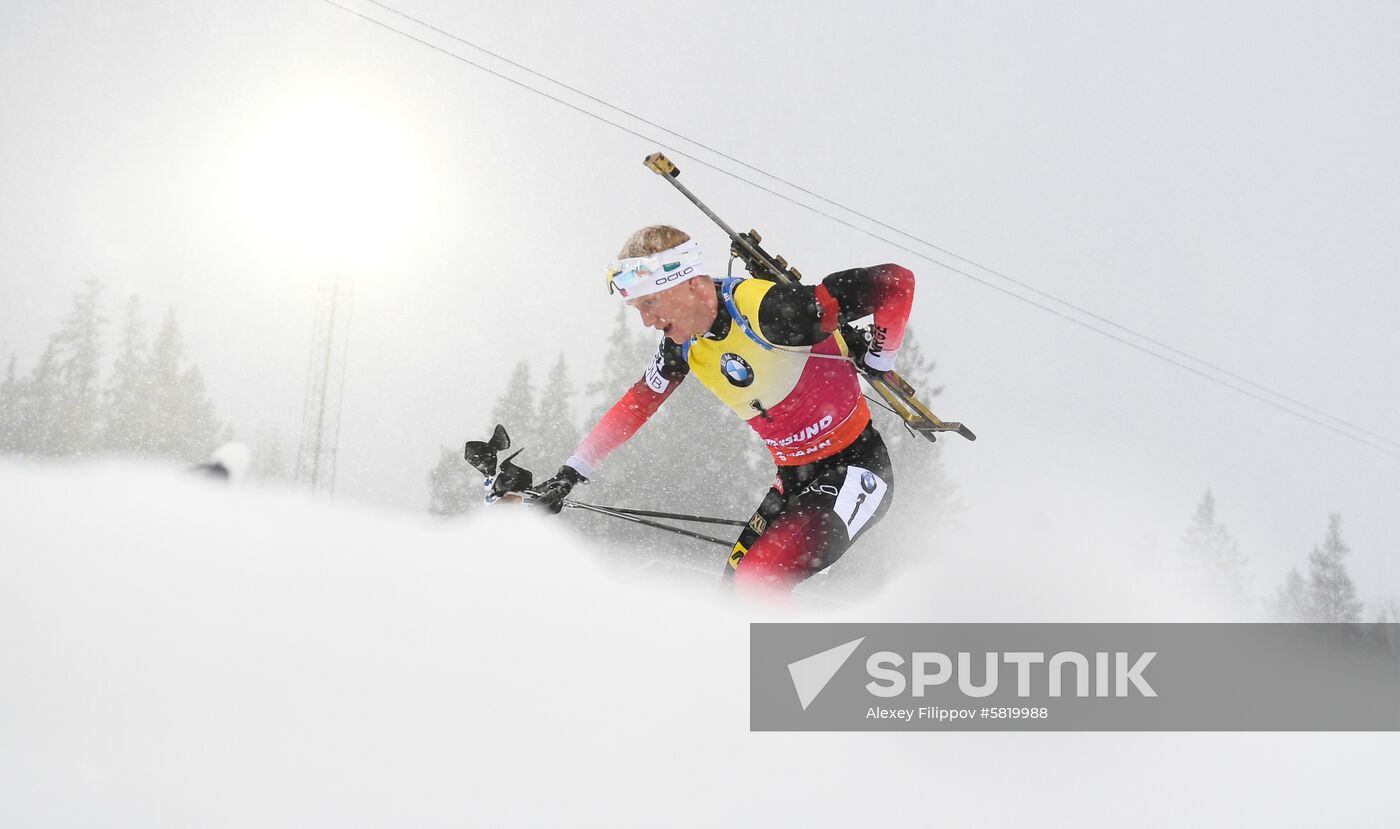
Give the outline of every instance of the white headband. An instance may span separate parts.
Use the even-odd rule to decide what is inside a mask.
[[[666,290],[692,278],[703,275],[705,271],[698,242],[691,240],[680,245],[648,256],[627,258],[614,263],[608,269],[609,285],[620,293],[624,300],[629,300]]]

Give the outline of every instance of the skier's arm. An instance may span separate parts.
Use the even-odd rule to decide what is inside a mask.
[[[866,364],[879,371],[887,371],[893,368],[912,306],[914,277],[911,271],[893,263],[838,272],[825,277],[821,284],[814,286],[791,283],[776,286],[768,291],[760,305],[758,317],[761,334],[776,345],[810,346],[825,338],[841,324],[873,314],[872,343],[865,357]]]
[[[606,457],[632,437],[660,407],[688,373],[688,365],[680,353],[680,348],[664,338],[661,347],[648,370],[605,414],[564,464],[585,477],[591,477]]]

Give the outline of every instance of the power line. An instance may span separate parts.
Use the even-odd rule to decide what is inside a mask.
[[[325,3],[554,102],[641,139],[658,144],[701,165],[959,275],[1181,369],[1359,443],[1400,458],[1400,442],[1380,435],[1091,311],[965,257],[918,236],[863,213],[572,86],[562,82],[376,0],[366,2],[577,95],[633,119],[843,211],[899,235],[1126,334],[1203,366],[1223,376],[1213,375],[1010,290],[912,248],[697,157],[640,132],[333,0],[320,0]],[[1346,427],[1350,431],[1288,407],[1258,391]]]
[[[833,200],[798,184],[665,126],[517,62],[509,58],[376,0],[365,0],[373,5],[529,74],[552,83],[584,98],[691,144],[750,171],[755,172],[813,198],[870,222],[1024,289],[1184,358],[1311,412],[1341,423],[1365,435],[1400,447],[1400,443],[1343,420],[1333,415],[1161,341],[1018,280],[1002,272],[974,261],[928,240]]]
[[[1008,282],[1145,341],[1314,413],[1345,424],[1358,432],[1400,447],[1400,443],[1345,421],[1337,417],[1172,346],[1016,279],[1002,272],[974,261],[928,240],[824,196],[805,187],[635,113],[510,59],[502,55],[376,0],[365,0],[371,4],[527,73],[568,90],[573,93],[689,143],[741,167],[760,174],[815,199],[849,213]]]

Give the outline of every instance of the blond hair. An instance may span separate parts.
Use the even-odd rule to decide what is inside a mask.
[[[689,235],[674,227],[667,225],[655,225],[642,228],[631,235],[618,254],[619,259],[648,256],[680,245],[690,240]]]

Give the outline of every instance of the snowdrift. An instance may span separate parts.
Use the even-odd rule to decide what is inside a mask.
[[[876,825],[894,821],[1162,825],[1326,821],[1396,814],[1386,777],[1398,741],[1391,735],[1073,734],[754,734],[747,731],[748,623],[760,610],[719,604],[709,590],[650,580],[621,580],[564,524],[507,508],[459,524],[315,500],[301,492],[233,487],[166,470],[127,465],[35,466],[6,462],[0,473],[0,825],[202,826],[669,825]],[[1083,605],[1085,599],[1033,561],[1008,571],[1008,558],[987,555],[935,559],[936,569],[875,600],[825,611],[824,619],[1025,619]]]

